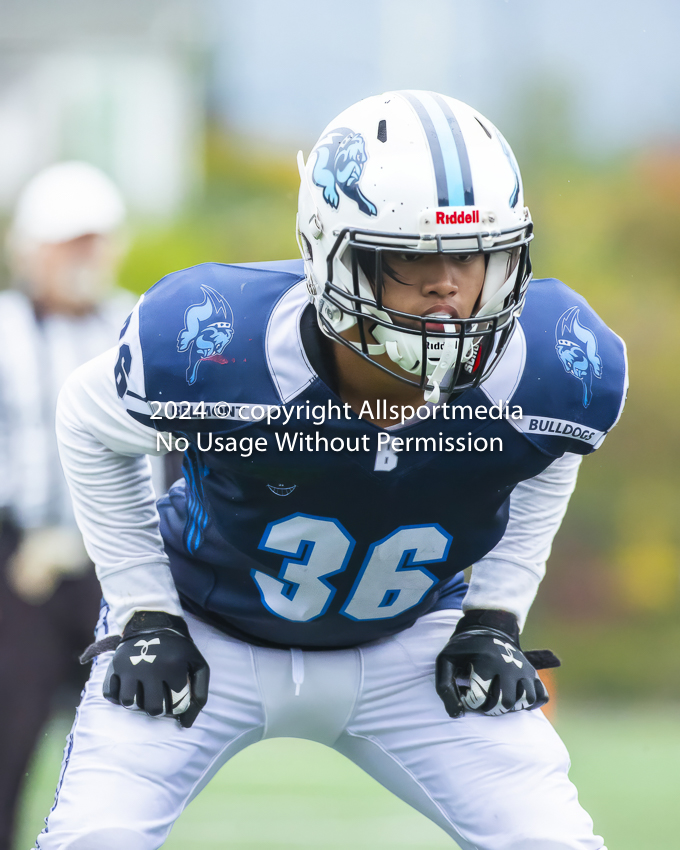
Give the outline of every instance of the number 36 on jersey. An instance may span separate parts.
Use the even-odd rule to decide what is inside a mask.
[[[259,545],[259,549],[284,556],[278,578],[253,568],[251,575],[259,590],[264,606],[276,615],[291,621],[308,622],[324,614],[337,591],[327,579],[346,569],[355,546],[355,541],[337,520],[298,513],[268,525]],[[392,618],[418,604],[438,580],[424,565],[446,561],[453,538],[437,524],[429,525],[402,526],[369,546],[354,584],[340,610],[341,614],[353,620],[371,620]]]

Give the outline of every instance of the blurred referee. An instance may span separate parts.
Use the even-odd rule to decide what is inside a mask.
[[[0,506],[2,525],[0,536],[0,679],[17,697],[0,700],[0,850],[11,850],[19,795],[31,753],[59,692],[75,706],[82,675],[77,667],[77,654],[90,640],[99,605],[100,591],[72,515],[68,491],[61,472],[54,433],[55,403],[63,382],[72,370],[113,345],[123,322],[135,302],[133,297],[112,287],[122,250],[121,228],[126,212],[119,191],[105,174],[83,162],[64,162],[45,169],[30,181],[19,198],[7,240],[7,255],[13,287],[0,293]]]

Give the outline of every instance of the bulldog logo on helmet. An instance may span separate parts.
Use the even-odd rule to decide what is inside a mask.
[[[177,347],[178,352],[190,351],[190,359],[186,374],[188,384],[193,385],[196,381],[198,368],[203,361],[211,361],[224,364],[229,361],[221,355],[233,337],[233,314],[229,304],[222,295],[210,287],[201,285],[205,297],[202,303],[192,305],[186,310],[184,320],[185,328],[179,333]]]
[[[563,314],[558,321],[555,329],[557,354],[566,372],[572,375],[583,383],[583,406],[588,407],[592,399],[592,377],[601,378],[603,369],[602,361],[597,352],[597,340],[594,333],[579,322],[579,307],[572,307]]]
[[[359,184],[367,158],[364,137],[359,133],[355,133],[350,129],[341,127],[333,130],[321,138],[315,149],[316,159],[312,175],[314,183],[323,189],[323,198],[334,210],[338,208],[340,198],[339,191],[354,201],[362,212],[370,216],[377,216],[377,207],[362,194]]]

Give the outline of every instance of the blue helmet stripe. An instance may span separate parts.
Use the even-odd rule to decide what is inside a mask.
[[[470,164],[466,145],[460,127],[456,118],[448,103],[439,94],[433,93],[433,98],[441,109],[445,117],[449,127],[455,144],[460,173],[462,181],[464,198],[464,205],[474,205],[474,194]]]
[[[421,122],[429,145],[433,163],[439,206],[450,206],[449,197],[449,183],[447,176],[445,164],[439,137],[429,113],[419,98],[407,91],[399,93],[410,103]]]
[[[424,97],[418,97],[412,92],[400,92],[409,102],[418,116],[425,131],[433,161],[439,206],[469,206],[475,204],[469,158],[461,130],[457,120],[450,107],[443,98],[433,93],[424,93]]]
[[[461,206],[465,204],[465,199],[462,175],[457,147],[448,122],[438,103],[432,97],[424,96],[423,101],[437,132],[443,157],[448,189],[448,206]]]

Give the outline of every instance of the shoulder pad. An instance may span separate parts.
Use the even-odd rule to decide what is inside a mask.
[[[118,392],[132,415],[146,424],[161,424],[149,421],[150,402],[185,402],[189,404],[255,401],[268,405],[280,402],[266,363],[265,336],[270,314],[285,293],[304,277],[302,260],[236,265],[206,263],[168,275],[152,287],[141,299],[122,331],[116,377]],[[257,397],[240,398],[245,391]],[[247,368],[248,380],[241,374]]]
[[[534,280],[530,285],[525,306],[509,348],[495,373],[481,386],[491,398],[502,377],[507,387],[508,365],[502,361],[512,359],[513,382],[512,405],[522,407],[522,418],[509,420],[535,446],[548,455],[558,457],[567,452],[589,454],[597,448],[620,417],[628,388],[626,351],[624,342],[603,323],[584,298],[556,279]]]

